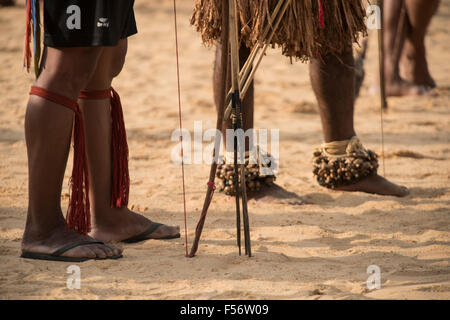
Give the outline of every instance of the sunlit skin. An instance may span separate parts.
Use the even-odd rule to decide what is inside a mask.
[[[71,142],[72,126],[74,116],[72,110],[31,94],[28,103],[25,120],[25,130],[29,169],[29,201],[26,224],[22,242],[22,251],[41,253],[51,253],[64,246],[78,241],[94,238],[105,242],[120,241],[141,233],[150,227],[152,222],[143,216],[124,208],[110,208],[111,182],[111,121],[109,99],[101,100],[80,100],[79,103],[84,115],[88,164],[89,169],[92,230],[89,235],[82,235],[66,229],[64,217],[60,204],[62,184]],[[123,39],[115,47],[57,48],[46,47],[42,65],[42,71],[34,85],[77,101],[80,90],[103,90],[110,87],[113,79],[119,74],[123,66],[127,49],[127,40]],[[105,258],[117,255],[123,250],[114,245],[91,244],[76,247],[65,252],[62,256],[81,258]],[[148,238],[159,238],[174,235],[179,232],[179,228],[162,225]]]
[[[323,130],[324,142],[339,141],[349,139],[356,134],[355,132],[353,119],[354,101],[354,73],[353,68],[354,62],[350,43],[347,49],[344,53],[334,56],[330,55],[315,59],[311,59],[310,68],[310,72],[311,84],[318,102],[319,110]],[[347,191],[357,191],[383,195],[400,196],[406,196],[409,192],[406,188],[395,184],[377,174],[374,174],[356,183],[348,186],[336,188],[336,190]],[[254,115],[253,82],[243,102],[243,106],[244,130],[254,127]],[[219,98],[221,73],[224,69],[221,65],[220,58],[221,44],[217,45],[213,79],[216,104],[217,106]],[[245,61],[249,53],[247,48],[240,49],[240,61]],[[227,122],[223,128],[231,128],[231,123]]]
[[[436,12],[439,4],[439,0],[384,0],[384,42],[385,58],[384,62],[385,82],[385,89],[388,96],[420,95],[428,93],[431,89],[437,87],[429,71],[426,57],[425,36],[429,25],[433,16]],[[399,26],[402,4],[406,12],[406,20],[405,25]]]

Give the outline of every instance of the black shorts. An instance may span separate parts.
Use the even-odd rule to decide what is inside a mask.
[[[117,45],[118,41],[137,33],[136,25],[133,7],[134,5],[134,0],[44,0],[44,45],[52,47],[79,47],[102,46],[113,46]]]

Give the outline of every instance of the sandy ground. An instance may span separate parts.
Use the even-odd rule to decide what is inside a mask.
[[[387,177],[410,188],[411,196],[401,199],[356,193],[332,192],[319,187],[313,179],[311,171],[312,151],[322,140],[320,123],[309,81],[307,64],[292,64],[276,50],[269,51],[257,76],[256,118],[257,128],[280,128],[280,168],[276,187],[271,197],[249,201],[254,258],[238,257],[235,241],[234,202],[222,194],[216,193],[208,215],[198,256],[193,259],[184,258],[184,240],[152,241],[124,246],[124,259],[81,263],[81,290],[69,290],[66,286],[68,264],[20,259],[20,246],[27,210],[27,165],[23,126],[27,93],[33,78],[21,69],[24,11],[23,6],[0,9],[0,106],[0,299],[330,299],[450,299],[450,189],[449,101],[450,93],[450,40],[447,27],[450,16],[450,1],[445,0],[432,24],[427,41],[431,72],[440,88],[438,97],[392,98],[384,121]],[[135,8],[140,33],[130,39],[126,67],[114,84],[123,100],[130,149],[131,207],[154,220],[183,226],[183,213],[180,167],[170,162],[170,152],[176,144],[169,138],[178,125],[174,35],[171,1],[165,0],[157,3],[138,1]],[[211,81],[214,50],[202,47],[199,36],[188,24],[193,1],[178,1],[182,98],[184,127],[192,131],[195,120],[203,122],[203,129],[215,127]],[[368,90],[377,80],[376,36],[371,36],[366,68],[367,78],[356,106],[356,128],[363,142],[378,153],[381,149],[379,99]],[[203,203],[209,165],[186,165],[188,224],[190,242]],[[375,264],[381,269],[381,290],[370,290],[366,288],[367,268]],[[67,182],[71,161],[69,161],[62,202],[67,207]]]

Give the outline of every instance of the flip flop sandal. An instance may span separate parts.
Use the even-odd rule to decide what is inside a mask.
[[[175,235],[158,238],[148,238],[148,236],[154,232],[157,228],[163,225],[164,224],[153,222],[147,230],[138,235],[129,238],[124,240],[122,240],[122,242],[127,243],[134,243],[147,240],[164,240],[171,239],[180,238],[180,232]]]
[[[90,258],[86,257],[82,258],[62,256],[60,255],[71,249],[79,246],[93,244],[100,244],[104,245],[104,243],[100,241],[96,240],[89,241],[81,241],[72,243],[65,246],[57,250],[50,254],[31,252],[22,252],[21,257],[22,258],[41,260],[53,261],[74,262],[82,262],[88,260],[96,260],[117,259],[122,258],[122,254],[117,255],[105,258]]]

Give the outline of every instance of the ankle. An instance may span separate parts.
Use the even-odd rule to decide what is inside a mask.
[[[385,86],[386,88],[393,87],[400,85],[404,81],[400,76],[399,74],[395,74],[391,76],[386,78],[385,82]]]
[[[92,227],[95,228],[99,226],[103,228],[113,227],[117,227],[118,222],[123,220],[127,215],[129,211],[127,207],[120,208],[116,208],[108,206],[108,207],[101,206],[101,207],[97,206],[92,209]]]
[[[65,220],[63,216],[58,217],[50,220],[40,219],[37,217],[30,214],[29,213],[26,223],[23,235],[22,243],[26,243],[32,241],[38,241],[47,239],[51,237],[62,230],[65,230],[66,226]]]

